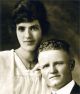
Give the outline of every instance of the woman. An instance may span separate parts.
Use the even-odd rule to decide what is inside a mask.
[[[31,71],[36,64],[37,62],[38,48],[42,39],[42,38],[48,30],[48,26],[49,26],[47,19],[47,17],[45,9],[43,5],[40,1],[32,0],[25,1],[27,0],[21,0],[23,1],[19,1],[19,2],[15,7],[13,11],[12,18],[12,24],[11,29],[12,27],[12,32],[15,33],[19,42],[20,46],[19,48],[6,51],[4,51],[0,52],[0,90],[0,94],[29,94],[32,85],[32,81],[33,79],[34,73]]]

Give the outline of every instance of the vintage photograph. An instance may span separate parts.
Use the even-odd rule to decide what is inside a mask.
[[[0,0],[0,94],[80,94],[80,29],[79,31],[80,25],[80,1],[78,0]]]

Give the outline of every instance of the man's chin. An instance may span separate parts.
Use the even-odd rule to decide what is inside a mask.
[[[48,84],[48,86],[53,87],[55,87],[60,84],[60,81],[58,80],[51,80]]]

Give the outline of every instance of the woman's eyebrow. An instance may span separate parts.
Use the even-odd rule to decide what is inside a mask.
[[[24,30],[26,28],[23,26],[19,26],[18,29],[20,30]]]
[[[29,27],[32,27],[30,28],[35,27],[39,27],[39,25],[35,24]]]

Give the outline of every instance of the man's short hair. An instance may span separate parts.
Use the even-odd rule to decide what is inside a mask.
[[[42,42],[39,48],[39,52],[50,50],[63,50],[67,52],[67,53],[71,53],[70,52],[71,47],[70,47],[69,43],[64,40],[55,39],[52,39]]]

